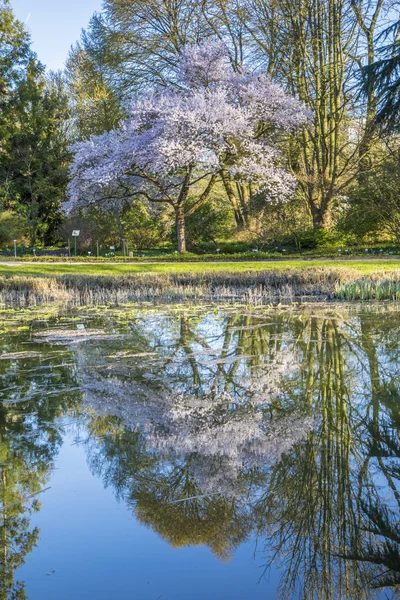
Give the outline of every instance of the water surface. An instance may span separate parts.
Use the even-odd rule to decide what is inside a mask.
[[[352,599],[396,597],[396,586],[400,586],[400,436],[400,312],[395,306],[355,308],[339,306],[280,310],[231,308],[161,309],[84,309],[65,314],[21,311],[3,312],[0,330],[0,598],[37,600],[102,599],[227,600],[287,598]]]

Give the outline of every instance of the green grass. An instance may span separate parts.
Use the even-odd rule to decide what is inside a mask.
[[[325,267],[353,269],[361,274],[368,274],[376,272],[395,271],[400,269],[400,259],[366,259],[356,260],[347,259],[341,260],[292,260],[233,262],[163,263],[96,264],[80,263],[71,264],[65,263],[19,263],[17,267],[15,264],[0,263],[0,276],[8,276],[19,275],[24,276],[35,275],[40,276],[69,274],[74,275],[125,275],[139,273],[198,273],[226,271],[235,272],[270,270],[283,271],[287,269],[302,269],[321,267]]]

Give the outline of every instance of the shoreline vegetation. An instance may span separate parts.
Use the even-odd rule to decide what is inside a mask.
[[[400,270],[368,272],[364,273],[355,268],[331,267],[288,268],[247,271],[234,271],[230,270],[189,272],[117,274],[74,274],[20,275],[0,276],[0,306],[7,308],[25,308],[43,305],[57,305],[61,307],[92,305],[122,305],[132,303],[174,304],[179,303],[204,303],[242,304],[254,306],[326,301],[395,301],[400,300]]]

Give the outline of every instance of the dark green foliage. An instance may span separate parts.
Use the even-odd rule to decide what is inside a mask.
[[[339,229],[345,233],[349,233],[360,239],[364,236],[369,235],[370,239],[382,237],[386,234],[391,239],[395,239],[398,243],[400,239],[400,176],[398,158],[395,153],[387,153],[374,168],[363,174],[362,180],[350,190],[346,205],[338,224]]]
[[[219,246],[218,239],[227,239],[231,236],[235,229],[235,225],[232,211],[227,203],[215,202],[211,200],[202,206],[187,219],[187,228],[188,244],[189,248],[195,250],[206,243],[214,252]]]
[[[45,244],[52,244],[56,238],[56,231],[61,219],[61,204],[65,196],[69,155],[69,142],[67,134],[68,101],[64,91],[62,81],[55,77],[51,80],[45,78],[43,66],[31,57],[25,78],[18,82],[11,98],[11,109],[12,119],[8,124],[8,133],[6,146],[0,165],[0,170],[2,185],[1,193],[5,207],[24,217],[29,242],[32,247],[38,240]]]
[[[399,38],[400,28],[400,20],[389,26],[379,37],[381,44],[379,51],[379,58],[372,64],[364,68],[363,72],[364,76],[364,81],[363,90],[367,96],[372,89],[377,97],[377,102],[378,110],[376,116],[376,122],[385,128],[398,131],[400,124],[400,42]]]
[[[2,235],[2,241],[9,241],[11,234],[19,239],[25,234],[32,246],[38,241],[44,244],[54,243],[56,237],[56,230],[61,219],[60,205],[65,196],[69,155],[68,147],[70,142],[67,135],[68,119],[68,101],[60,76],[45,77],[44,68],[30,49],[30,39],[22,23],[16,20],[7,1],[0,1],[0,205],[2,210],[9,211],[0,220],[3,224],[8,218],[12,229],[7,236]],[[20,228],[22,218],[25,223],[24,232]]]
[[[8,0],[0,0],[0,156],[4,149],[4,142],[6,138],[7,128],[7,123],[10,116],[10,98],[16,85],[24,78],[26,69],[30,59],[32,58],[32,53],[30,49],[30,39],[21,22],[15,19],[11,10]]]
[[[299,233],[296,237],[296,241],[300,249],[311,250],[309,249],[324,248],[333,247],[339,243],[339,239],[337,235],[334,231],[325,230],[317,229],[307,229]]]

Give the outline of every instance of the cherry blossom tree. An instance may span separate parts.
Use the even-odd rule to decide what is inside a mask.
[[[307,122],[308,113],[297,99],[289,96],[265,75],[233,71],[222,43],[210,42],[201,46],[190,46],[185,49],[176,72],[175,85],[148,95],[132,103],[128,110],[129,116],[121,123],[119,128],[75,145],[75,159],[71,168],[68,210],[85,208],[110,202],[123,191],[127,198],[142,197],[150,203],[168,204],[174,209],[179,252],[186,252],[185,220],[210,198],[218,183],[222,182],[228,195],[232,181],[251,183],[254,191],[262,190],[267,201],[285,200],[295,192],[295,180],[284,168],[281,154],[277,148],[276,140],[277,134],[293,132]]]

